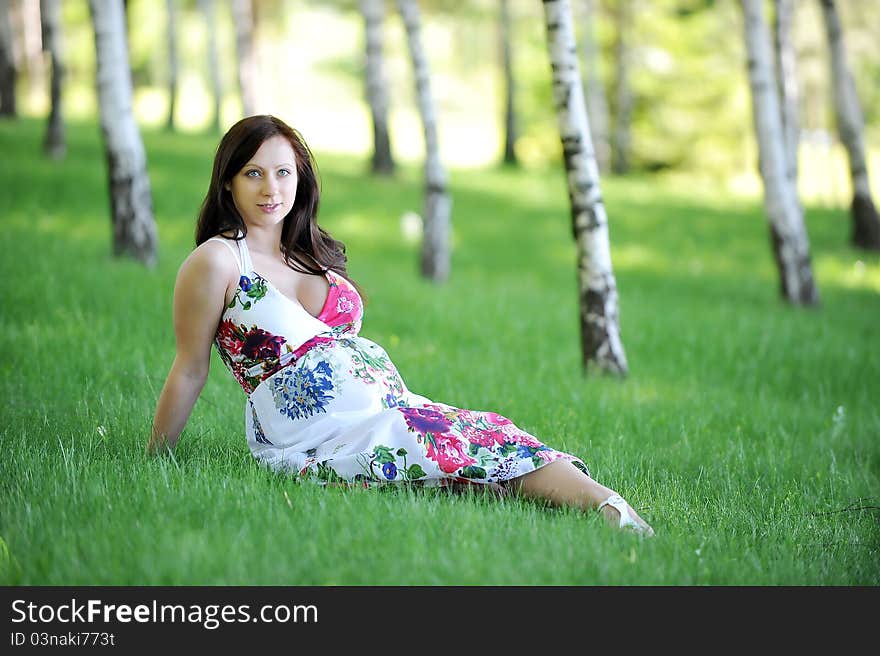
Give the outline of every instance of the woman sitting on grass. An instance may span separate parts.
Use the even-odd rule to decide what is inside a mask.
[[[372,484],[395,482],[446,486],[477,485],[503,494],[509,492],[586,510],[597,509],[614,525],[652,536],[653,531],[621,496],[593,480],[581,459],[553,449],[496,413],[456,408],[410,392],[383,348],[359,334],[364,306],[356,284],[347,276],[345,247],[317,225],[319,191],[311,152],[297,132],[273,116],[254,116],[239,121],[223,137],[216,154],[209,188],[198,218],[195,249],[179,269],[174,295],[176,355],[158,401],[147,451],[151,454],[174,447],[206,381],[212,343],[246,394],[245,423],[249,446],[256,459],[272,468],[321,483]]]

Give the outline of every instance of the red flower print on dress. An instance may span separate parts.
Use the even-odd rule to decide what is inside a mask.
[[[560,458],[563,455],[558,452],[551,450],[540,450],[535,453],[535,455],[543,460],[548,463],[552,462]]]
[[[543,443],[538,440],[533,436],[519,429],[513,428],[505,431],[506,441],[512,443],[522,446],[533,447],[540,447],[544,446]]]
[[[218,329],[216,337],[221,348],[231,354],[239,354],[244,344],[241,338],[241,333],[232,321],[227,319],[222,322]]]
[[[427,457],[436,462],[442,471],[450,473],[474,463],[477,461],[465,452],[466,447],[462,440],[451,434],[435,434],[427,442]]]
[[[247,393],[252,392],[252,386],[247,378],[246,369],[241,363],[231,362],[230,365],[230,369],[234,377]]]
[[[312,348],[320,344],[330,343],[334,341],[332,338],[316,336],[299,346],[294,352],[294,358],[298,359],[299,358]]]
[[[510,442],[511,440],[507,438],[503,432],[497,430],[481,429],[472,425],[466,425],[461,428],[462,436],[471,443],[481,446],[488,447],[492,447]]]
[[[513,422],[507,418],[493,412],[485,412],[483,413],[489,423],[501,426],[503,425],[512,424]]]
[[[245,335],[245,339],[240,352],[246,357],[250,359],[256,360],[277,359],[280,355],[281,351],[281,347],[287,340],[283,337],[273,335],[262,329],[258,328],[254,328]]]

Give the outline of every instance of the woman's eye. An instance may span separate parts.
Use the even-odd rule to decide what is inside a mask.
[[[291,175],[291,171],[288,169],[280,169],[279,171],[279,175],[283,177],[285,177]]]
[[[255,177],[259,176],[259,171],[255,170],[249,170],[244,174],[248,177]]]

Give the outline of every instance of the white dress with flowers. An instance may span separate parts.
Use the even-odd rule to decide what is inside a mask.
[[[245,417],[247,439],[254,457],[272,468],[320,483],[336,482],[381,483],[405,481],[428,485],[500,483],[532,471],[554,460],[565,459],[587,472],[582,460],[551,448],[496,413],[455,408],[410,392],[383,347],[359,335],[364,305],[355,288],[343,276],[328,270],[329,294],[317,318],[254,271],[245,240],[214,239],[228,245],[239,263],[241,275],[237,292],[225,310],[215,337],[215,345],[228,368],[247,394]]]

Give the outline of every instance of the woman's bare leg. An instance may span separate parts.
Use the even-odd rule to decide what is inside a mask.
[[[610,496],[616,492],[600,484],[566,460],[557,460],[529,473],[511,480],[507,485],[514,491],[526,497],[547,500],[553,505],[574,507],[586,511],[595,509]],[[618,526],[620,514],[616,509],[606,505],[602,510],[603,515],[613,526]],[[654,534],[649,525],[627,504],[632,515],[640,526],[644,527],[648,534]]]

